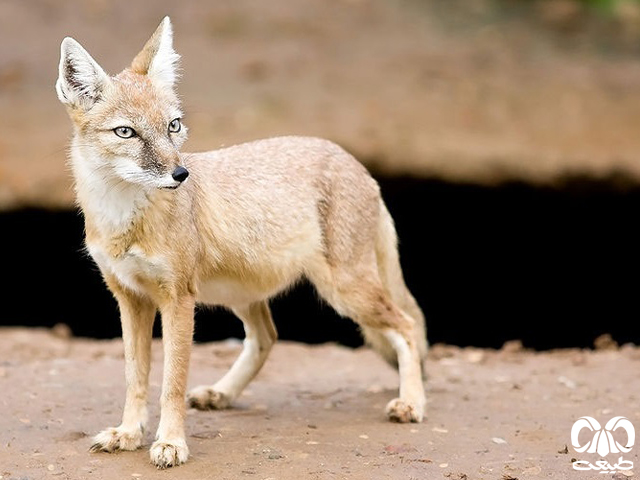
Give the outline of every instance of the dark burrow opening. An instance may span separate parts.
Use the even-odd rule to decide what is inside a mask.
[[[500,347],[506,340],[519,339],[530,348],[590,347],[597,336],[609,332],[618,343],[640,343],[640,311],[636,281],[640,271],[640,230],[636,225],[640,204],[640,187],[622,186],[615,182],[572,179],[555,188],[515,184],[486,187],[412,178],[378,178],[384,197],[396,222],[406,280],[426,314],[429,340],[463,346]],[[107,338],[121,335],[116,303],[106,289],[95,266],[82,251],[83,221],[79,212],[29,209],[0,213],[0,245],[2,249],[3,276],[1,325],[52,326],[58,323],[68,324],[76,336]],[[322,303],[310,286],[304,283],[271,303],[280,338],[311,343],[334,341],[350,346],[360,346],[362,341],[355,325]],[[243,336],[241,322],[222,309],[199,309],[196,314],[196,341],[210,341]]]

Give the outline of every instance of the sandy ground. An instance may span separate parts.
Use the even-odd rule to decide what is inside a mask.
[[[573,11],[578,4],[572,0],[521,2],[489,0],[347,0],[202,1],[74,0],[66,2],[51,0],[3,0],[0,4],[0,168],[0,209],[29,205],[70,206],[73,200],[64,156],[71,126],[54,93],[60,42],[67,34],[78,39],[109,73],[117,73],[129,63],[165,14],[170,14],[175,25],[175,44],[183,60],[184,74],[180,87],[191,137],[185,151],[202,150],[273,135],[298,134],[328,137],[354,152],[369,168],[382,173],[405,173],[473,183],[488,183],[513,180],[548,183],[570,174],[599,178],[617,174],[640,178],[638,125],[640,121],[640,66],[636,49],[618,49],[607,31],[582,32],[587,16]],[[536,5],[518,14],[516,5]],[[628,43],[635,46],[639,39],[632,35]],[[627,16],[640,20],[640,10]],[[609,30],[624,31],[623,24]]]
[[[554,35],[537,16],[497,15],[494,1],[413,0],[204,1],[2,0],[0,8],[0,210],[28,205],[69,207],[73,200],[64,154],[71,126],[53,91],[61,39],[68,34],[78,39],[111,74],[129,62],[165,14],[171,14],[184,67],[181,90],[191,134],[188,150],[208,149],[270,135],[301,134],[328,137],[344,145],[378,173],[405,173],[476,183],[516,180],[549,183],[569,174],[599,178],[617,174],[639,179],[640,65],[637,55],[588,43],[586,47],[569,34]],[[626,416],[640,429],[640,348],[626,346],[618,350],[533,352],[511,347],[498,351],[433,347],[428,365],[428,420],[420,425],[389,424],[382,415],[385,404],[396,395],[397,375],[369,350],[279,342],[261,374],[230,411],[190,412],[186,423],[191,460],[177,469],[159,472],[149,464],[147,450],[157,423],[162,354],[159,342],[154,345],[151,417],[146,449],[118,454],[89,454],[90,437],[103,428],[118,425],[124,397],[122,342],[73,339],[39,330],[1,329],[0,344],[0,479],[296,479],[579,479],[604,477],[572,470],[572,458],[596,461],[596,455],[577,454],[570,445],[570,428],[580,416],[590,415],[604,424],[611,416]],[[211,383],[223,374],[241,349],[238,342],[195,345],[189,386]],[[624,457],[638,464],[640,446]],[[571,4],[554,0],[539,5]]]
[[[212,412],[189,411],[186,427],[192,457],[185,466],[160,472],[149,463],[147,450],[153,435],[148,432],[146,446],[139,451],[114,454],[89,454],[90,435],[119,422],[124,392],[122,342],[65,338],[44,330],[4,329],[0,331],[0,408],[0,476],[3,480],[68,479],[307,479],[461,479],[612,478],[572,470],[572,459],[597,460],[597,454],[576,454],[570,444],[571,425],[581,416],[591,416],[603,423],[613,416],[623,415],[640,427],[639,379],[640,348],[628,346],[615,350],[531,352],[509,345],[499,351],[434,345],[428,363],[428,419],[424,424],[389,424],[382,415],[385,403],[396,396],[397,375],[367,348],[353,350],[331,344],[312,346],[282,342],[277,345],[263,370],[231,410]],[[212,382],[229,367],[241,347],[238,341],[195,345],[189,386]],[[157,424],[159,387],[161,376],[161,344],[155,342],[151,386],[151,432]],[[637,448],[623,458],[638,463]]]

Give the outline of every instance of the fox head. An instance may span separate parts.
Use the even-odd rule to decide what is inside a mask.
[[[155,32],[135,58],[130,67],[111,78],[78,42],[68,37],[62,41],[59,74],[56,84],[57,96],[66,107],[74,126],[72,157],[74,168],[92,172],[99,171],[101,176],[151,189],[176,189],[190,174],[181,164],[179,149],[186,139],[186,129],[182,124],[180,103],[175,91],[179,56],[172,47],[172,27],[169,18],[165,17]]]

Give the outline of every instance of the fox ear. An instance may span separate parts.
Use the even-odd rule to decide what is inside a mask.
[[[56,89],[58,97],[63,104],[73,107],[80,107],[86,110],[90,108],[100,99],[103,92],[110,80],[107,74],[78,42],[68,36],[61,43],[61,57],[59,67],[59,76],[56,83]]]
[[[148,76],[153,82],[166,87],[173,88],[178,78],[178,63],[180,56],[173,50],[173,31],[170,19],[167,15],[162,21],[154,33],[137,56],[133,60],[131,68],[134,72]]]

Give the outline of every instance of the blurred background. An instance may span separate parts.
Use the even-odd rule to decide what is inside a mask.
[[[322,136],[336,141],[359,158],[377,178],[397,225],[406,280],[426,313],[430,342],[496,347],[514,338],[535,349],[593,345],[595,337],[608,332],[618,343],[640,343],[639,303],[636,284],[640,265],[637,220],[640,204],[640,4],[637,0],[281,0],[153,1],[89,0],[0,0],[0,243],[3,279],[0,325],[50,326],[67,323],[75,335],[107,338],[121,335],[116,306],[93,265],[82,252],[83,219],[74,205],[70,173],[65,163],[71,125],[54,92],[60,42],[65,35],[75,37],[110,74],[124,69],[167,13],[174,23],[176,49],[182,56],[183,76],[179,87],[191,135],[185,150],[205,150],[264,137],[289,134]],[[320,303],[310,286],[304,284],[272,305],[281,338],[310,342],[338,341],[355,347],[361,343],[356,327]],[[241,323],[221,310],[197,312],[196,340],[204,341],[242,335]]]

